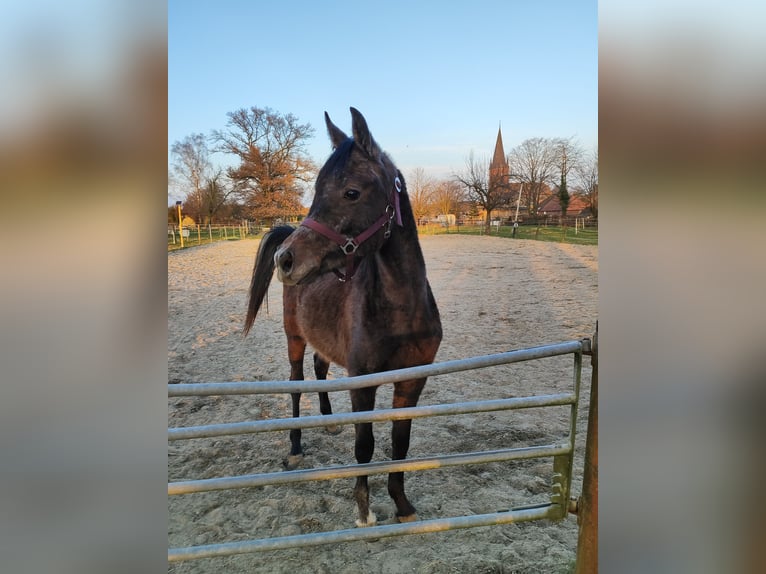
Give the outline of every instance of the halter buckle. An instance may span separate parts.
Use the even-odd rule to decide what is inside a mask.
[[[391,234],[391,229],[392,221],[396,213],[395,208],[389,204],[386,208],[385,212],[388,216],[388,219],[385,224],[384,224],[386,228],[384,232],[384,239],[388,239]]]

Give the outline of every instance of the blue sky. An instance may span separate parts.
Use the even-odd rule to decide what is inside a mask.
[[[597,3],[593,1],[551,1],[474,0],[470,2],[388,0],[384,2],[291,0],[250,2],[229,0],[210,2],[170,0],[168,7],[169,83],[168,146],[192,133],[225,128],[227,111],[256,106],[293,114],[316,129],[307,150],[320,165],[330,153],[323,117],[324,110],[343,130],[350,132],[349,105],[358,108],[366,118],[374,137],[405,174],[418,166],[434,177],[445,177],[462,168],[471,150],[479,157],[491,155],[500,124],[506,152],[529,137],[575,137],[587,150],[597,147]]]

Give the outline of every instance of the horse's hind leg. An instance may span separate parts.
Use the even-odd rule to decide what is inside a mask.
[[[314,369],[317,380],[325,380],[329,369],[329,362],[325,360],[318,354],[314,353],[313,359],[314,363]],[[319,392],[320,412],[324,415],[328,415],[332,414],[332,410],[330,400],[327,392]],[[331,424],[326,427],[327,432],[334,435],[341,432],[341,427],[335,424]]]
[[[397,508],[396,515],[399,522],[409,522],[417,520],[416,509],[407,498],[404,491],[404,472],[389,473],[388,480],[388,491]],[[411,407],[416,405],[421,392],[425,384],[426,378],[403,382],[395,384],[393,403],[393,408]],[[412,419],[393,421],[392,426],[392,460],[404,460],[409,449]]]
[[[359,518],[355,521],[358,527],[374,526],[378,520],[369,507],[368,476],[357,476],[354,493],[357,504]],[[356,423],[355,428],[355,456],[358,463],[363,464],[370,462],[374,451],[374,437],[371,423]],[[374,409],[376,387],[351,390],[352,411],[365,411]]]
[[[304,339],[298,336],[288,336],[288,353],[291,369],[290,380],[304,380],[303,366],[306,343]],[[288,470],[295,469],[300,463],[303,457],[303,453],[301,443],[301,428],[291,429],[289,434],[291,446],[289,455],[283,462],[284,467]],[[292,415],[295,419],[300,416],[300,405],[301,393],[291,393],[292,407]]]

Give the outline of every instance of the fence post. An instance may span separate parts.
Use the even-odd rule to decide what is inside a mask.
[[[598,572],[598,322],[591,346],[591,356],[592,372],[583,479],[583,492],[578,503],[577,516],[579,528],[575,574],[592,574]]]

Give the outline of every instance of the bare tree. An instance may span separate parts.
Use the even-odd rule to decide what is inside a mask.
[[[575,170],[581,187],[589,208],[594,218],[598,219],[598,148],[592,154],[583,160]]]
[[[433,197],[435,210],[440,214],[446,215],[451,214],[455,214],[463,197],[463,190],[459,182],[454,180],[441,180],[435,183]]]
[[[419,222],[427,217],[430,213],[432,209],[434,182],[425,172],[423,168],[416,168],[411,171],[407,180],[407,190],[415,219]]]
[[[561,155],[556,143],[558,140],[537,137],[526,140],[512,150],[508,157],[511,179],[523,183],[523,199],[528,207],[530,216],[537,216],[540,205],[550,196],[551,188],[555,183],[555,177],[560,174],[560,161]]]
[[[468,199],[480,205],[485,211],[485,228],[488,234],[490,228],[491,216],[492,211],[508,203],[510,189],[508,182],[494,181],[490,186],[489,165],[489,160],[476,160],[472,150],[466,161],[465,169],[461,172],[454,175],[455,180],[465,188]]]
[[[180,188],[185,195],[185,211],[192,214],[199,223],[201,214],[198,207],[202,204],[203,188],[206,180],[210,175],[212,168],[210,160],[210,153],[207,146],[205,137],[201,132],[187,136],[182,141],[177,141],[171,146],[172,168],[171,178]]]
[[[202,209],[205,215],[206,222],[210,223],[235,192],[234,186],[229,182],[220,168],[207,179],[202,191]]]
[[[301,124],[293,114],[282,115],[268,108],[252,107],[248,109],[241,109],[228,113],[227,131],[213,131],[212,138],[217,146],[216,150],[237,155],[241,164],[235,168],[231,168],[227,171],[252,218],[259,219],[276,219],[300,214],[303,186],[312,180],[317,168],[305,152],[305,142],[315,133],[310,124]]]

